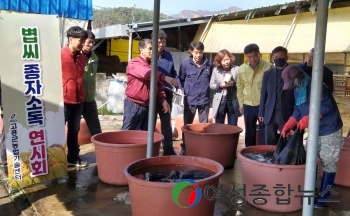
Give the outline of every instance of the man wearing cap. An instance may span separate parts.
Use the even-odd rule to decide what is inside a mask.
[[[315,208],[321,208],[326,207],[328,203],[325,201],[329,198],[330,194],[328,187],[333,187],[335,177],[337,170],[337,163],[340,151],[343,145],[342,128],[343,125],[337,105],[332,95],[332,93],[324,83],[322,89],[320,112],[319,137],[318,140],[318,152],[321,162],[323,171],[324,171],[320,189],[320,195],[316,199],[314,205]],[[311,86],[310,81],[310,77],[306,74],[302,72],[295,66],[288,66],[282,71],[282,76],[284,83],[283,89],[289,89],[294,88],[294,93],[295,103],[294,110],[292,115],[282,129],[281,136],[285,137],[289,130],[297,125],[299,130],[303,130],[308,127],[308,120],[310,101],[310,93]]]

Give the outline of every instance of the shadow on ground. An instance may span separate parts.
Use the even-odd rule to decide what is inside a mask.
[[[93,144],[81,145],[81,157],[89,162],[89,166],[84,169],[69,169],[67,176],[50,182],[25,188],[24,190],[28,198],[40,215],[55,215],[59,212],[59,215],[106,215],[131,216],[131,208],[129,199],[127,186],[115,186],[104,183],[99,180],[97,170]],[[256,208],[247,203],[240,206],[231,202],[231,198],[228,195],[233,187],[242,188],[242,181],[241,162],[237,160],[234,167],[230,169],[226,169],[220,180],[220,184],[222,187],[221,197],[217,200],[214,215],[250,215],[267,215],[276,216],[280,215],[291,216],[298,216],[302,214],[300,211],[289,213],[276,213],[264,211]],[[321,210],[315,210],[313,215],[331,215],[338,216],[350,214],[350,207],[348,203],[350,199],[350,188],[335,186],[334,191],[338,192],[337,198],[341,202],[330,204],[328,208]],[[176,152],[180,151],[179,142],[176,142]],[[240,140],[239,149],[244,146]]]
[[[118,186],[106,184],[99,180],[93,143],[81,146],[81,158],[89,163],[88,167],[83,169],[71,168],[69,170],[67,176],[58,179],[24,188],[23,190],[32,206],[38,214],[43,216],[48,215],[106,215],[131,216],[131,206],[127,186]],[[240,160],[236,160],[234,167],[224,171],[219,184],[222,188],[221,194],[216,203],[214,215],[219,216],[245,215],[249,216],[260,215],[278,216],[282,215],[289,216],[297,216],[302,215],[301,210],[296,212],[286,213],[277,213],[265,211],[256,208],[247,203],[240,205],[234,204],[229,196],[233,187],[242,188],[242,169]],[[341,202],[330,204],[327,208],[320,210],[314,209],[314,215],[321,216],[337,216],[350,215],[350,205],[348,204],[350,199],[350,188],[338,186],[335,186],[333,190],[339,194],[333,197]],[[238,151],[244,147],[244,137],[240,136]],[[177,154],[181,150],[180,145],[181,141],[176,141],[174,144]],[[113,128],[104,126],[103,131],[113,130]],[[3,210],[5,206],[12,205],[4,202],[0,209]],[[7,215],[18,215],[17,212],[12,213]],[[1,216],[4,211],[0,211]],[[259,176],[257,172],[257,181]],[[318,179],[318,186],[320,180]],[[170,216],[171,212],[167,215]]]

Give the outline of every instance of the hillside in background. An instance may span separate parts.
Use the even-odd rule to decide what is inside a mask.
[[[151,10],[129,7],[119,7],[117,8],[113,8],[93,9],[94,17],[93,24],[94,28],[99,28],[112,25],[119,24],[124,24],[144,22],[153,21],[153,11]],[[195,11],[191,10],[183,10],[178,14],[174,14],[170,15],[161,13],[160,16],[160,20],[182,18],[196,18],[209,15],[223,13],[231,12],[236,11],[241,9],[233,6],[223,10],[217,11],[199,10]]]
[[[97,9],[93,9],[94,17],[93,24],[94,28],[99,28],[112,25],[119,24],[125,24],[143,22],[152,21],[153,19],[153,11],[151,10],[137,8],[129,7],[120,7],[116,8],[109,8]],[[166,15],[161,13],[160,15],[160,19],[167,19]]]

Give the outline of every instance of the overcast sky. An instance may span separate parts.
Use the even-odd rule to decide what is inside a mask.
[[[281,4],[288,2],[295,2],[288,0],[161,0],[161,8],[160,6],[161,13],[168,14],[166,15],[176,14],[185,9],[192,10],[203,10],[216,11],[228,8],[228,7],[235,6],[241,8],[242,10],[261,7],[270,5]],[[138,8],[153,9],[154,2],[150,0],[92,0],[93,6],[97,8],[102,7],[133,7],[134,5]]]

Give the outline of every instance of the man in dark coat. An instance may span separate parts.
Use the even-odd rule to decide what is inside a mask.
[[[264,122],[265,126],[265,143],[271,145],[276,145],[278,141],[278,137],[277,130],[281,131],[285,123],[291,115],[293,111],[294,103],[294,94],[292,90],[283,90],[283,80],[281,76],[283,69],[288,66],[288,52],[286,48],[281,46],[277,46],[272,52],[272,57],[274,60],[275,67],[265,72],[263,77],[259,110],[259,121]]]
[[[312,75],[312,68],[313,62],[314,48],[312,48],[308,53],[307,58],[307,62],[297,65],[298,69],[303,72],[307,74],[310,78]],[[333,73],[330,69],[325,66],[324,67],[323,78],[323,82],[330,91],[333,92],[334,88],[333,81]]]

